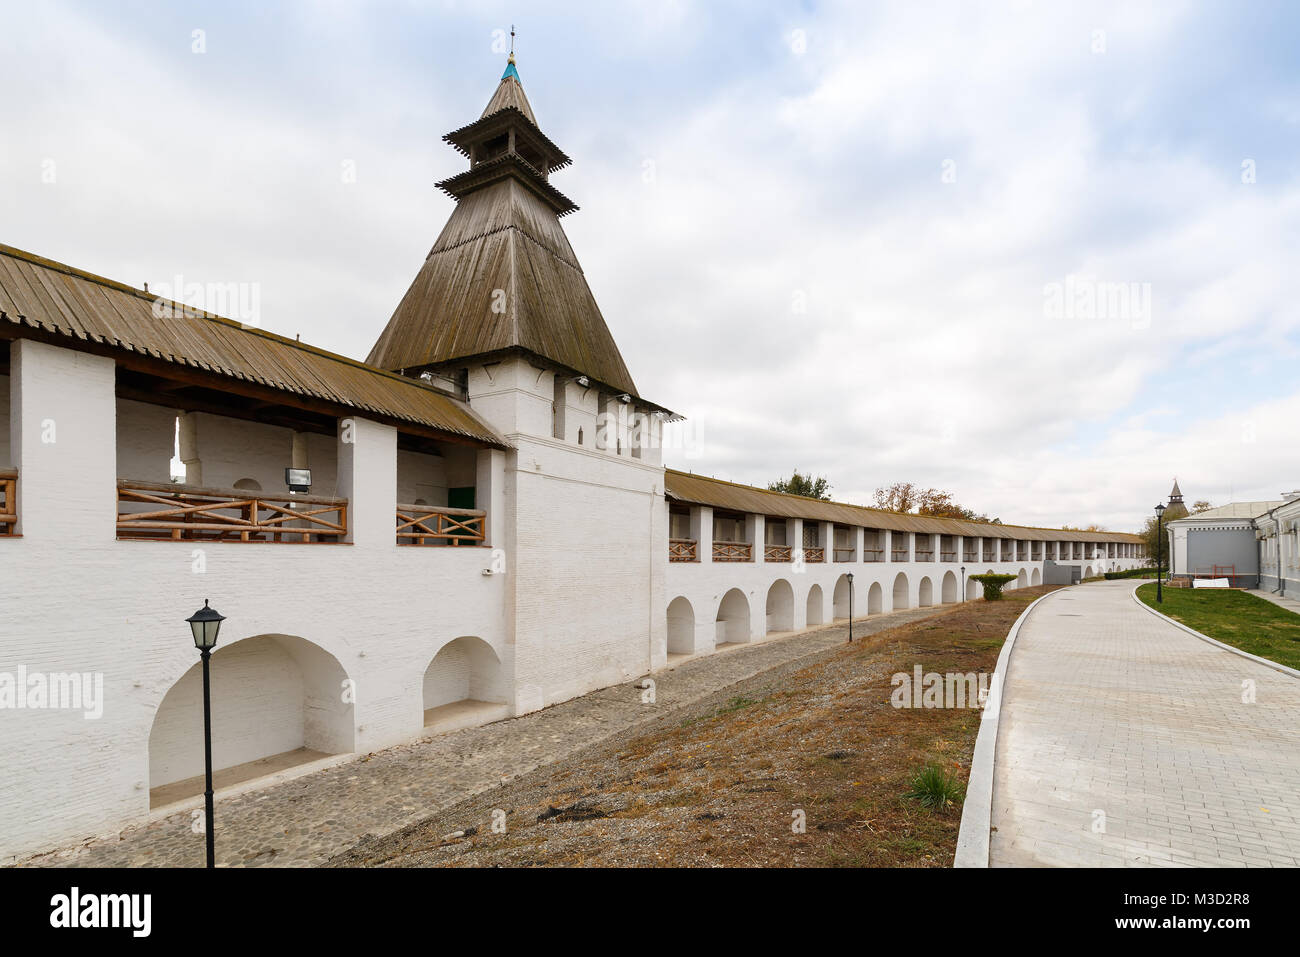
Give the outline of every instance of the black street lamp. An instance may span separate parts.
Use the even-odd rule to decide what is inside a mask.
[[[854,592],[853,583],[854,577],[851,572],[846,575],[850,590],[849,599],[849,642],[852,643],[853,639],[853,616]]]
[[[1157,603],[1163,603],[1161,582],[1162,576],[1162,554],[1163,548],[1162,515],[1166,508],[1165,504],[1161,503],[1154,507],[1157,518]]]
[[[186,620],[191,627],[194,643],[201,656],[203,675],[203,693],[206,783],[205,797],[206,815],[205,823],[207,868],[214,868],[214,823],[211,734],[210,683],[210,658],[217,641],[221,623],[226,619],[215,610],[210,608],[206,598],[205,605]]]
[[[965,598],[964,597],[966,589],[966,585],[965,566],[961,566],[960,573],[961,571],[961,578],[959,586],[960,590],[958,598],[959,602],[964,602]]]

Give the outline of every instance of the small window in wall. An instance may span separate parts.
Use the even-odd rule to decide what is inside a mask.
[[[234,488],[239,490],[256,491],[262,491],[262,486],[256,480],[249,478],[241,478],[234,483]]]
[[[567,381],[563,376],[558,375],[554,376],[553,398],[553,437],[562,440],[566,438],[567,388]]]

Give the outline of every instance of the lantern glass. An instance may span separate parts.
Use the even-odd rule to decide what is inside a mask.
[[[190,625],[195,646],[199,651],[210,651],[217,643],[221,622],[226,619],[215,610],[210,608],[206,598],[204,607],[195,612],[187,621]]]

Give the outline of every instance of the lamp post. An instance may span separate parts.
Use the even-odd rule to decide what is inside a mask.
[[[854,589],[853,585],[854,577],[851,572],[846,575],[850,590],[849,599],[849,643],[853,642],[853,617]]]
[[[966,579],[965,572],[965,567],[964,565],[960,567],[961,577],[959,588],[959,602],[964,602],[965,598],[966,585],[965,584]]]
[[[194,643],[201,656],[203,675],[203,694],[206,784],[205,795],[206,818],[205,823],[207,868],[214,868],[214,823],[211,734],[210,685],[210,656],[216,644],[223,616],[209,606],[207,598],[204,607],[195,612],[187,621],[191,627]]]
[[[1163,503],[1159,503],[1155,508],[1157,519],[1157,603],[1163,603],[1161,580],[1162,580],[1162,556],[1163,548],[1162,515],[1166,508]]]

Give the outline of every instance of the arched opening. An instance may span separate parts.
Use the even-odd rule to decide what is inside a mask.
[[[669,655],[689,655],[695,652],[695,618],[693,608],[687,598],[678,596],[669,604],[667,612],[667,651]]]
[[[931,580],[927,577],[922,577],[919,583],[918,590],[918,607],[927,607],[933,605],[933,586]]]
[[[958,599],[958,586],[957,577],[953,572],[949,571],[943,576],[941,591],[941,597],[942,603],[955,603]]]
[[[241,478],[235,482],[233,488],[238,490],[261,491],[262,487],[259,482],[251,478]]]
[[[808,626],[820,625],[824,623],[824,594],[819,585],[814,584],[808,594],[806,604],[806,622]]]
[[[1094,573],[1092,566],[1087,566],[1083,574],[1083,578],[1092,577]]]
[[[794,592],[789,582],[783,579],[777,579],[769,589],[766,601],[766,634],[794,630]]]
[[[972,578],[968,578],[966,582],[966,600],[974,600],[982,597],[982,585]]]
[[[881,586],[878,582],[873,582],[868,592],[868,597],[867,608],[868,614],[880,614],[883,610],[883,590]]]
[[[1028,586],[1029,580],[1027,570],[1023,568],[1021,568],[1018,573],[1016,584],[1016,588],[1023,588]]]
[[[266,635],[242,639],[217,648],[210,659],[214,789],[223,789],[354,749],[354,700],[345,670],[333,655],[303,638],[283,635]],[[202,669],[197,661],[167,692],[157,710],[149,737],[149,774],[150,804],[153,809],[202,795],[205,787]]]
[[[905,574],[899,573],[894,580],[892,592],[892,609],[895,610],[907,609],[910,605],[909,600],[909,586]]]
[[[1031,579],[1031,585],[1037,586],[1042,584],[1042,578],[1040,569],[1036,568],[1032,570]]]
[[[472,726],[509,716],[509,693],[500,660],[490,644],[478,637],[463,636],[443,644],[426,669],[423,680],[424,728],[443,731]]]
[[[748,599],[740,589],[733,588],[724,595],[718,610],[715,627],[715,646],[730,644],[748,642],[750,637],[750,615]]]
[[[836,582],[833,593],[833,620],[847,620],[850,614],[850,587],[847,575],[841,575]]]

